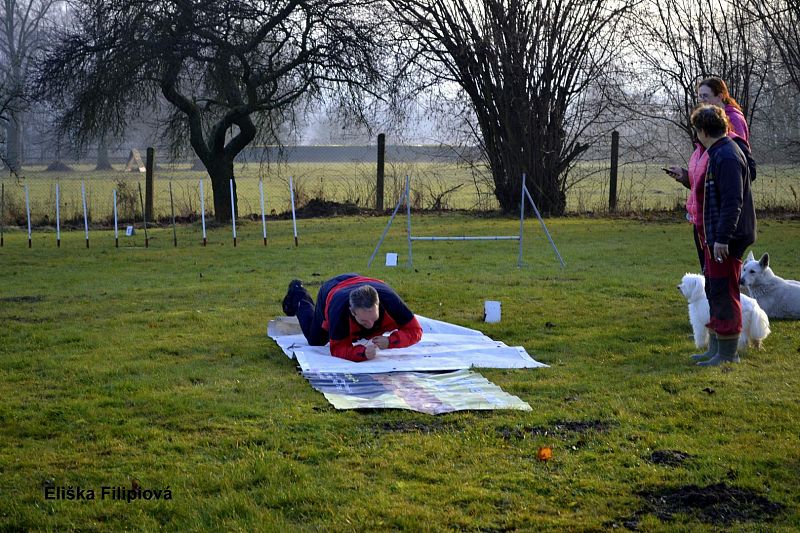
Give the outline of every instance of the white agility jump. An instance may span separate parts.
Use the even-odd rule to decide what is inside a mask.
[[[408,267],[413,266],[413,241],[482,241],[515,240],[519,242],[518,267],[522,267],[523,247],[524,212],[525,197],[529,201],[563,269],[565,264],[525,184],[526,177],[523,173],[521,182],[520,223],[519,235],[501,236],[416,236],[412,235],[410,201],[410,177],[406,176],[405,188],[398,201],[386,227],[368,262],[368,267],[371,265],[386,236],[391,225],[401,205],[405,202],[407,215]]]

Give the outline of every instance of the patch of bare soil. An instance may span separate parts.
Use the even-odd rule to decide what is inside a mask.
[[[349,216],[362,214],[370,211],[370,210],[348,202],[343,203],[318,199],[312,199],[304,205],[296,209],[295,213],[297,218],[315,218],[341,216]],[[291,212],[280,214],[278,218],[291,218]]]
[[[431,433],[444,430],[453,429],[453,423],[441,421],[435,419],[430,422],[405,421],[385,422],[378,426],[378,430],[385,432],[408,432]]]
[[[47,166],[46,171],[70,172],[73,171],[72,167],[60,161],[54,161]]]
[[[0,302],[17,303],[37,303],[43,301],[44,298],[40,296],[18,296],[16,297],[8,297],[0,298]]]
[[[507,440],[518,439],[523,439],[529,436],[547,436],[564,437],[591,432],[605,432],[615,425],[615,422],[602,420],[588,420],[586,421],[555,421],[548,426],[501,427],[497,429],[500,436]]]
[[[42,318],[27,317],[16,315],[13,315],[6,317],[2,320],[7,320],[13,322],[35,324],[42,323],[46,322],[46,319]]]
[[[653,514],[665,522],[670,522],[675,514],[683,514],[693,517],[702,522],[716,526],[729,526],[737,522],[753,522],[762,523],[771,521],[784,510],[784,506],[754,491],[730,486],[724,483],[720,483],[702,487],[690,485],[673,488],[662,488],[641,492],[640,497],[645,501],[645,507],[621,523],[629,529],[638,530],[640,517],[647,514]],[[608,524],[613,527],[620,524]]]
[[[676,450],[656,450],[650,456],[649,461],[654,464],[669,466],[680,466],[685,461],[693,457],[692,455]]]

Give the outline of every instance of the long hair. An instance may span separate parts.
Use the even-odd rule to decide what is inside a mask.
[[[709,77],[702,80],[698,83],[697,87],[706,86],[711,89],[716,96],[720,97],[723,103],[727,105],[731,105],[741,112],[742,112],[742,108],[734,98],[730,94],[726,84],[720,77]]]

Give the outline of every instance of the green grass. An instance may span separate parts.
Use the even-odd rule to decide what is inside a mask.
[[[27,167],[20,180],[6,176],[0,178],[5,187],[6,201],[4,221],[8,224],[26,225],[25,185],[28,184],[31,215],[34,224],[55,226],[56,183],[60,188],[60,217],[74,225],[83,225],[83,199],[81,182],[85,181],[88,220],[106,224],[113,220],[113,190],[117,189],[119,202],[118,215],[122,221],[142,220],[138,186],[144,191],[144,174],[115,171],[94,171],[90,165],[78,165],[72,173],[46,172],[43,167]],[[293,177],[297,206],[303,206],[312,198],[354,203],[363,207],[374,208],[375,188],[375,169],[373,164],[342,162],[260,166],[256,164],[238,165],[236,169],[238,216],[261,215],[261,195],[259,179],[263,180],[266,214],[290,211],[289,176]],[[417,208],[430,209],[438,206],[447,209],[498,210],[491,185],[485,179],[476,179],[467,167],[449,163],[417,163],[389,162],[386,169],[385,208],[392,210],[403,189],[406,174],[412,177],[412,205]],[[617,190],[619,212],[626,213],[672,210],[685,204],[687,190],[663,173],[658,164],[630,164],[620,166]],[[213,197],[210,181],[204,172],[190,171],[187,165],[172,165],[157,170],[155,174],[154,212],[156,217],[163,219],[170,217],[173,207],[177,217],[197,216],[201,209],[199,178],[204,178],[204,209],[213,213]],[[752,189],[757,209],[786,209],[800,212],[800,173],[795,166],[761,165]],[[567,192],[567,212],[572,213],[605,213],[608,208],[608,164],[603,161],[578,164],[567,181],[573,184]],[[170,205],[170,184],[174,200]]]
[[[800,527],[800,373],[800,322],[775,320],[764,350],[748,353],[738,366],[702,370],[687,361],[693,350],[685,303],[675,287],[684,272],[697,270],[690,229],[686,222],[566,218],[546,221],[568,266],[562,271],[537,223],[526,221],[525,268],[516,269],[516,242],[415,243],[413,269],[365,265],[388,219],[362,217],[299,220],[300,246],[295,248],[289,221],[269,223],[270,246],[262,246],[259,223],[242,223],[235,248],[228,228],[214,228],[204,249],[198,225],[179,228],[177,249],[170,229],[151,229],[148,250],[142,234],[122,239],[117,250],[110,232],[93,231],[88,251],[81,232],[65,232],[57,249],[53,232],[35,232],[30,250],[24,230],[7,231],[0,253],[0,530],[326,530],[605,530],[633,518],[642,530],[793,531]],[[266,335],[266,321],[280,314],[280,301],[291,277],[314,281],[345,271],[360,271],[390,282],[417,313],[478,329],[510,345],[520,345],[551,369],[481,371],[488,379],[531,404],[533,411],[463,412],[435,417],[404,411],[336,412],[298,373],[295,366]],[[641,493],[689,485],[704,487],[718,483],[753,491],[784,507],[773,521],[704,522],[694,513],[678,513],[665,522],[649,511]],[[761,220],[756,255],[768,250],[777,274],[800,280],[800,221]],[[519,228],[514,218],[475,218],[450,214],[414,216],[415,235],[514,234]],[[43,483],[99,489],[104,486],[130,487],[134,479],[144,488],[171,490],[171,501],[54,501],[44,499]],[[405,262],[404,221],[397,220],[380,252],[398,251]],[[656,465],[648,459],[657,450],[679,450],[692,456],[680,466]],[[481,323],[483,300],[502,300],[503,320],[496,324]],[[535,460],[539,446],[552,446],[554,459],[545,463]],[[586,423],[586,431],[563,429],[571,423]]]

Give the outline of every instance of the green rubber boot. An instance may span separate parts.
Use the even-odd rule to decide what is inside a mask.
[[[717,354],[718,350],[718,340],[717,336],[715,332],[709,332],[709,339],[708,348],[706,352],[699,354],[695,354],[689,357],[694,361],[701,361],[706,360],[712,358]]]
[[[741,361],[737,353],[739,335],[725,338],[718,338],[718,353],[709,360],[698,363],[698,366],[717,366],[723,363],[737,363]]]

